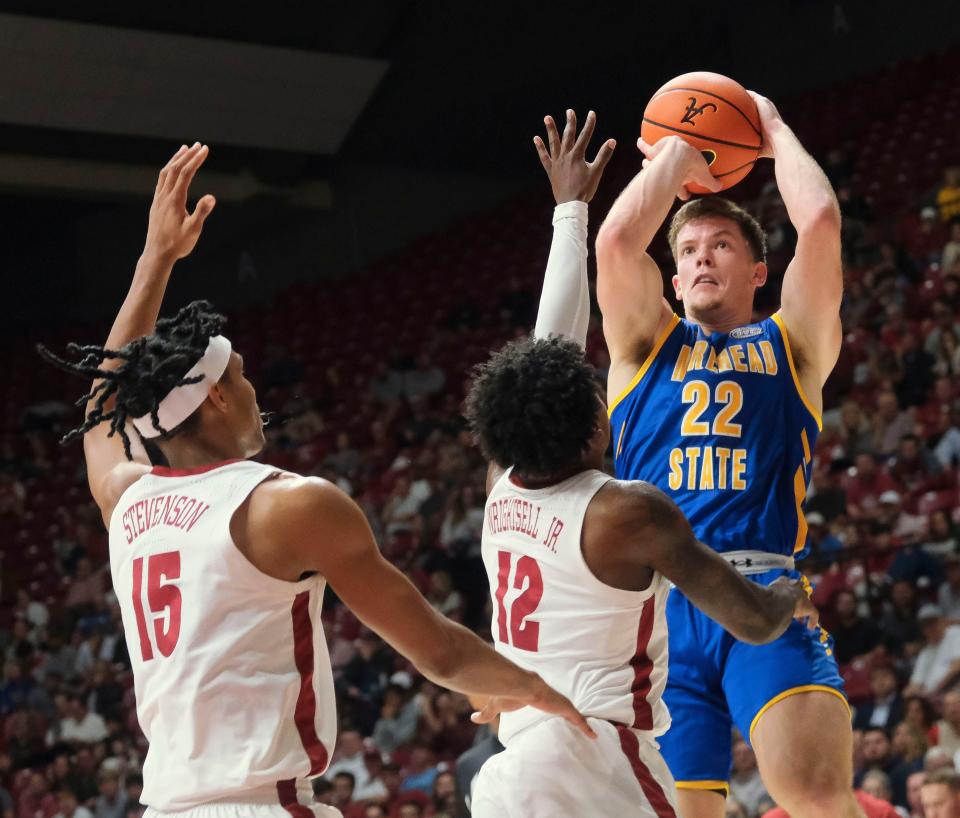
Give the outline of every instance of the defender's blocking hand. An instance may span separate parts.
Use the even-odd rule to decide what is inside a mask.
[[[589,112],[583,128],[578,137],[576,116],[572,108],[566,111],[566,124],[561,139],[553,118],[549,115],[544,118],[549,148],[540,136],[534,136],[534,143],[543,166],[550,180],[556,203],[560,204],[569,201],[581,201],[589,203],[597,191],[600,179],[616,145],[615,140],[609,139],[603,144],[592,162],[586,161],[585,154],[596,124],[596,116],[593,110]]]

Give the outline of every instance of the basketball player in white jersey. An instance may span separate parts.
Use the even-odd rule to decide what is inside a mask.
[[[664,610],[670,581],[738,638],[755,644],[774,640],[796,616],[816,626],[817,613],[800,583],[783,580],[765,588],[747,581],[713,550],[698,542],[682,513],[666,495],[648,483],[616,481],[601,471],[611,435],[601,388],[584,356],[589,303],[578,322],[569,315],[557,324],[543,304],[581,283],[578,255],[551,251],[535,338],[512,342],[479,367],[466,405],[469,422],[490,464],[482,550],[493,599],[492,631],[497,650],[521,666],[538,673],[571,699],[598,734],[596,742],[585,741],[561,720],[525,707],[502,714],[498,733],[507,750],[486,762],[474,787],[472,818],[557,818],[561,816],[677,818],[674,783],[655,741],[669,727],[669,714],[660,697],[666,682],[667,634]],[[594,164],[583,159],[595,121],[592,111],[578,140],[571,110],[562,142],[548,119],[551,148],[545,161],[558,205],[555,215],[555,248],[572,239],[586,242],[586,212],[613,144],[606,144]],[[492,719],[505,702],[493,700],[481,711],[480,720]]]
[[[243,359],[219,332],[224,320],[199,301],[171,319],[156,321],[174,261],[190,253],[215,202],[204,195],[191,215],[186,209],[189,183],[208,154],[205,146],[182,147],[161,172],[151,210],[146,245],[127,296],[104,346],[69,347],[77,361],[67,361],[41,349],[45,357],[67,370],[96,378],[86,400],[86,420],[67,439],[83,436],[90,489],[109,529],[111,570],[133,668],[139,721],[150,744],[143,772],[143,800],[152,816],[174,813],[192,818],[340,815],[331,808],[313,804],[308,779],[324,772],[335,742],[336,720],[333,680],[319,615],[326,581],[357,616],[437,683],[470,694],[517,696],[518,702],[561,715],[590,737],[593,732],[571,704],[532,673],[509,663],[467,630],[436,613],[400,572],[381,557],[363,513],[348,496],[326,481],[292,475],[249,460],[265,443],[255,390],[243,374]],[[151,468],[141,437],[157,443],[171,467]]]

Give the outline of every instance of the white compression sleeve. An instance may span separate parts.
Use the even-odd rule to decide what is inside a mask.
[[[546,270],[535,330],[535,338],[545,338],[551,335],[558,335],[570,338],[585,348],[590,312],[590,303],[587,273],[587,240],[588,206],[584,202],[572,201],[557,205],[553,218],[554,232]]]

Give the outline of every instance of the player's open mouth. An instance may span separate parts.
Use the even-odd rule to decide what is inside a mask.
[[[695,278],[693,287],[695,287],[701,284],[709,284],[714,286],[718,286],[718,282],[711,277],[707,276],[699,276]]]

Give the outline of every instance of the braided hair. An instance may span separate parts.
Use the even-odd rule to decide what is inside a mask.
[[[226,321],[207,301],[193,301],[171,318],[158,320],[153,334],[137,338],[116,351],[97,345],[67,344],[67,357],[60,357],[41,344],[37,344],[37,351],[48,362],[67,372],[87,378],[100,379],[92,390],[78,399],[75,404],[82,407],[92,400],[94,404],[81,425],[67,433],[60,442],[65,444],[81,437],[88,431],[105,422],[110,422],[109,438],[119,432],[127,459],[132,459],[130,439],[126,429],[127,419],[150,415],[154,428],[167,440],[188,422],[189,418],[172,431],[160,426],[158,414],[159,404],[174,388],[198,382],[203,379],[202,375],[186,379],[185,374],[204,356],[210,338],[219,334]],[[108,359],[123,362],[116,369],[104,370],[101,365]],[[110,398],[115,398],[114,407],[108,411],[105,407]]]

